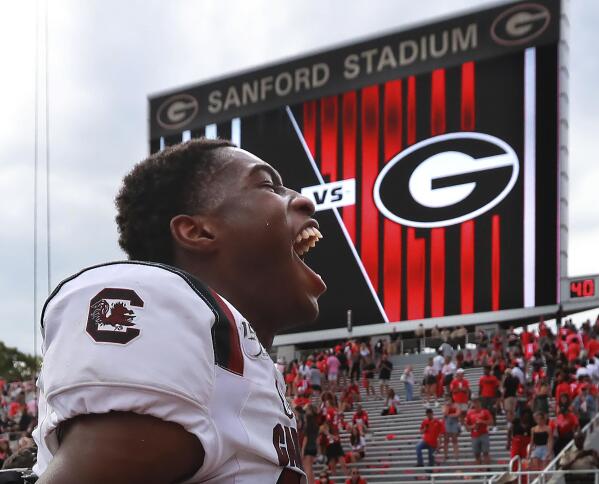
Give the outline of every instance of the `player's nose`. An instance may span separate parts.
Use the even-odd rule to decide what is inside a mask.
[[[308,198],[295,191],[291,190],[291,194],[292,198],[290,202],[290,208],[301,212],[311,217],[315,213],[316,209],[314,204],[311,199]]]

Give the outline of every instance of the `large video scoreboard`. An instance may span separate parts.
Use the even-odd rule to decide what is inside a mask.
[[[560,166],[564,176],[565,136],[565,89],[559,1],[517,2],[411,29],[150,97],[150,151],[199,136],[228,138],[276,167],[287,185],[313,199],[324,240],[309,256],[309,264],[324,277],[329,289],[322,297],[319,321],[296,330],[280,341],[302,341],[301,331],[344,329],[349,309],[355,326],[381,329],[384,323],[399,323],[398,329],[414,327],[416,323],[433,318],[438,325],[510,320],[558,311],[561,251],[566,256],[565,242],[560,237]]]

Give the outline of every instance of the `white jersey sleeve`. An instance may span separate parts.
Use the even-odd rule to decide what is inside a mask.
[[[56,429],[60,423],[81,414],[123,411],[149,415],[179,424],[201,440],[206,454],[201,474],[211,473],[219,463],[222,450],[219,436],[209,410],[215,378],[215,359],[211,332],[215,317],[214,308],[204,293],[186,279],[185,274],[157,265],[124,262],[105,265],[86,270],[61,284],[45,305],[42,317],[43,329],[43,365],[38,384],[40,391],[40,421],[34,435],[39,447],[37,472],[42,474],[58,447]]]

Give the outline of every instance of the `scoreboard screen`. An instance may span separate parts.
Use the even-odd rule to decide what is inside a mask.
[[[569,281],[570,289],[570,298],[592,298],[596,296],[595,280],[592,277],[587,279],[577,279]]]
[[[412,321],[558,305],[559,284],[559,184],[558,81],[560,26],[560,2],[546,0],[509,4],[385,36],[150,97],[150,148],[153,152],[183,140],[202,136],[227,138],[276,167],[287,186],[313,199],[324,239],[308,257],[308,263],[321,275],[330,289],[320,299],[321,312],[317,323],[290,332],[345,328],[347,311],[351,309],[354,326]],[[570,288],[583,294],[594,289],[583,282]]]

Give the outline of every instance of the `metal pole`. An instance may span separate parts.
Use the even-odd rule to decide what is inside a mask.
[[[46,0],[45,21],[45,131],[46,153],[46,224],[47,256],[47,292],[49,297],[51,290],[51,251],[50,200],[50,144],[49,111],[49,68],[48,55],[49,47],[48,36],[49,24],[48,20],[49,2]]]
[[[347,329],[348,333],[352,334],[352,310],[350,309],[348,309],[346,314],[347,320]]]
[[[37,360],[37,315],[38,311],[37,282],[37,269],[38,265],[37,254],[37,247],[38,227],[37,216],[38,194],[38,167],[39,145],[38,137],[39,137],[38,129],[39,121],[39,57],[39,0],[36,3],[35,14],[36,18],[35,25],[35,49],[34,100],[34,173],[34,181],[33,220],[33,313],[33,354]]]

